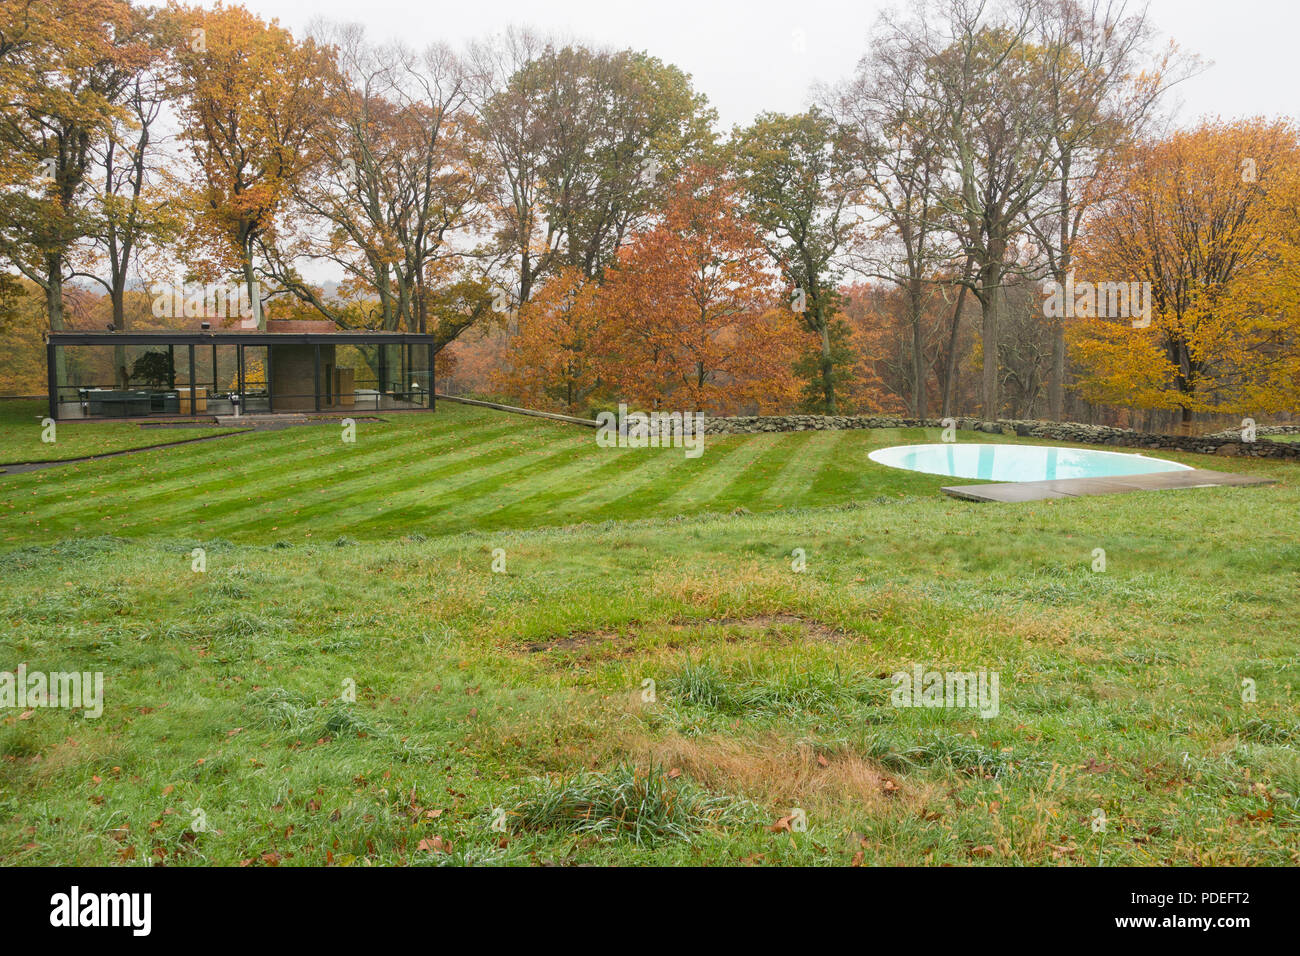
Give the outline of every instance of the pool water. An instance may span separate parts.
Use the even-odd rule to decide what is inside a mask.
[[[1072,448],[1006,444],[945,443],[896,446],[871,452],[868,457],[879,464],[926,473],[960,478],[1010,482],[1121,476],[1183,470],[1189,470],[1189,466],[1136,454]]]

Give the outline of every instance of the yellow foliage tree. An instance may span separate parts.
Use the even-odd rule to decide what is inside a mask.
[[[218,5],[211,10],[179,8],[182,35],[176,58],[183,87],[182,136],[190,145],[199,170],[197,197],[205,232],[212,240],[205,251],[213,264],[238,266],[255,304],[255,256],[258,243],[272,232],[296,182],[321,160],[317,134],[328,121],[329,92],[337,85],[337,72],[332,53],[308,40],[300,43],[275,21],[266,23],[242,7]],[[257,306],[259,326],[265,326]]]
[[[1272,414],[1300,407],[1300,268],[1300,131],[1289,122],[1254,119],[1229,123],[1211,122],[1135,149],[1121,166],[1122,187],[1089,223],[1077,263],[1079,280],[1096,284],[1143,283],[1150,294],[1150,321],[1131,304],[1125,315],[1103,314],[1104,309],[1076,309],[1070,336],[1082,393],[1089,401],[1180,411],[1183,423],[1200,413]]]

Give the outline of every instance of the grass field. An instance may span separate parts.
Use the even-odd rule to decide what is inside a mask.
[[[939,429],[801,432],[710,438],[705,454],[690,460],[679,450],[598,449],[590,430],[444,402],[437,413],[399,416],[384,422],[357,422],[356,443],[344,444],[337,422],[237,435],[215,441],[11,476],[0,487],[0,547],[84,535],[188,535],[254,543],[299,542],[346,535],[359,539],[380,539],[414,531],[430,535],[744,509],[757,513],[911,494],[932,495],[950,479],[885,468],[866,459],[873,449],[906,442],[939,440]],[[1161,457],[1220,469],[1253,470],[1281,477],[1294,472],[1290,465],[1161,453]],[[961,433],[963,440],[988,441],[987,435]]]
[[[945,479],[877,467],[865,457],[873,447],[929,437],[925,432],[812,432],[710,440],[704,454],[597,449],[589,431],[450,405],[433,415],[358,425],[356,445],[343,445],[337,424],[287,429],[0,477],[0,656],[7,669],[103,671],[103,717],[43,708],[0,712],[0,856],[8,863],[422,864],[675,863],[1300,864],[1300,657],[1294,613],[1300,566],[1294,465],[1170,454],[1185,463],[1273,475],[1280,485],[1133,494],[1016,505],[971,505],[938,494]],[[998,672],[1000,713],[892,707],[890,675],[918,664],[931,669]]]
[[[135,422],[87,422],[67,421],[56,423],[55,442],[42,442],[43,427],[41,422],[48,414],[46,403],[27,400],[0,400],[0,466],[13,463],[66,460],[181,441],[193,438],[232,433],[240,429],[209,426],[186,428],[145,429]]]

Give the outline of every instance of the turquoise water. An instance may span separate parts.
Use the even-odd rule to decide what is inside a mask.
[[[883,465],[926,473],[960,478],[1010,482],[1133,475],[1182,470],[1188,470],[1189,466],[1136,454],[1071,448],[1006,444],[945,443],[896,446],[875,451],[867,457]]]

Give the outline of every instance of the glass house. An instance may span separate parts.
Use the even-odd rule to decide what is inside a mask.
[[[434,410],[434,361],[436,337],[428,334],[336,330],[330,323],[286,322],[271,331],[64,331],[47,333],[49,416],[55,420],[151,417],[213,417],[240,414]]]

